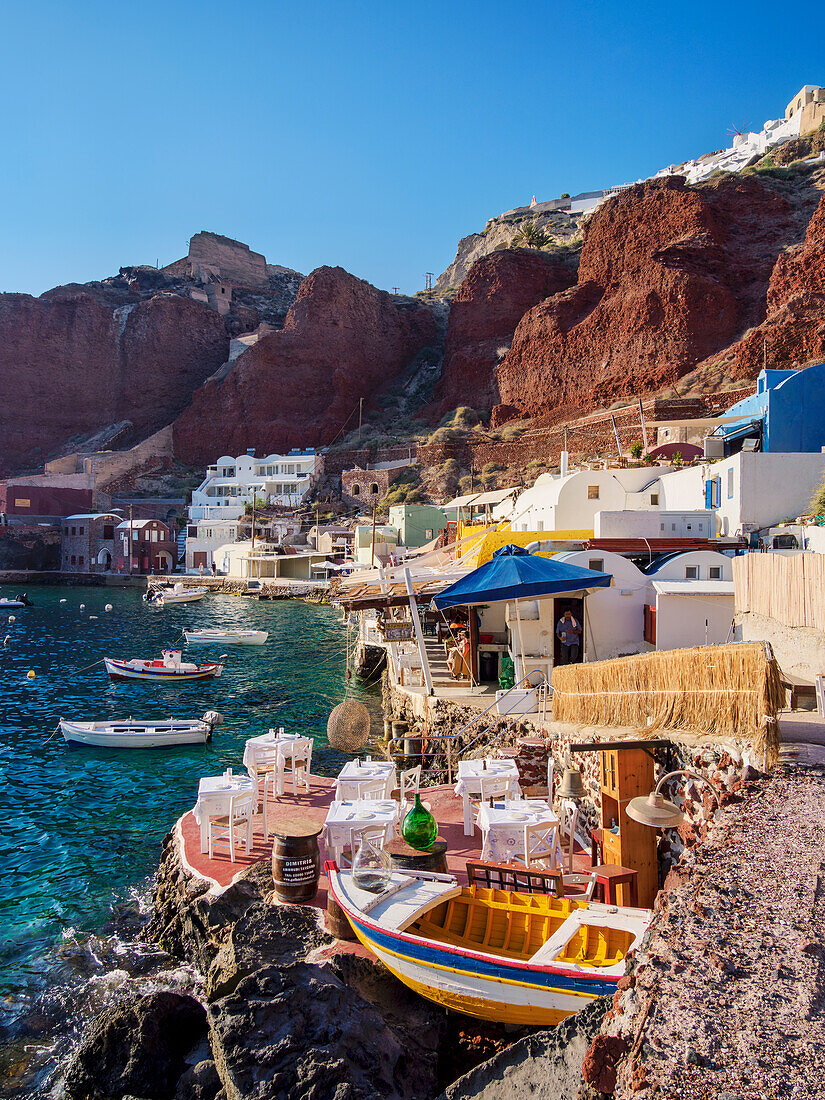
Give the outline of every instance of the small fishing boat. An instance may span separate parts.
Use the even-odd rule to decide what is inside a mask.
[[[203,680],[220,676],[225,665],[222,660],[201,665],[182,661],[182,654],[180,650],[162,650],[162,658],[153,660],[133,659],[128,661],[111,658],[104,658],[104,664],[111,680],[147,680],[155,682],[185,683]]]
[[[330,894],[342,909],[358,938],[404,985],[441,1006],[480,1019],[516,1025],[551,1026],[583,1008],[591,999],[615,992],[629,952],[636,949],[652,918],[652,911],[471,886],[460,886],[452,876],[394,871],[387,888],[377,895],[355,885],[350,872],[339,872],[335,863],[326,863]]]
[[[132,719],[117,721],[77,722],[61,718],[58,724],[66,742],[99,747],[142,749],[205,743],[211,739],[213,726],[220,723],[221,716],[216,712],[207,712],[201,720],[179,720],[171,718],[165,720],[137,721]]]
[[[23,608],[32,606],[31,602],[27,599],[19,598],[0,598],[0,608]]]
[[[174,586],[162,588],[150,588],[144,595],[144,601],[148,603],[162,607],[178,604],[199,601],[210,591],[206,586],[188,587],[181,582],[177,582]]]
[[[237,629],[205,629],[197,630],[183,631],[187,644],[226,644],[249,645],[260,645],[266,642],[269,636],[268,631]]]

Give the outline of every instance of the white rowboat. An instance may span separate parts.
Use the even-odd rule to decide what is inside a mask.
[[[236,629],[219,630],[213,629],[183,631],[187,644],[220,644],[257,645],[264,644],[267,640],[269,635],[267,631]]]
[[[188,587],[181,582],[177,582],[172,588],[149,588],[144,596],[145,602],[162,607],[198,601],[208,594],[209,590],[206,586]]]
[[[206,743],[212,737],[212,723],[205,720],[178,720],[172,719],[141,722],[130,719],[122,721],[76,722],[60,718],[60,729],[66,741],[90,746],[138,749],[145,749],[181,745]]]

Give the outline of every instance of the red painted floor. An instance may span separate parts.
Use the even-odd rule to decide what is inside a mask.
[[[236,848],[236,861],[230,862],[227,840],[218,841],[213,860],[200,852],[200,829],[190,811],[180,819],[179,825],[183,839],[183,857],[191,870],[217,887],[225,887],[249,865],[271,857],[272,838],[265,842],[263,836],[263,822],[261,814],[255,815],[252,852],[247,856],[242,846]],[[422,788],[422,800],[427,803],[439,824],[439,834],[448,844],[447,860],[449,871],[466,882],[466,860],[479,858],[481,850],[481,833],[476,830],[472,836],[465,836],[463,829],[463,813],[462,800],[455,796],[452,785]],[[270,801],[268,812],[271,821],[277,814],[279,805],[288,810],[301,809],[320,824],[324,822],[333,796],[335,779],[312,776],[309,793],[302,790],[294,797],[288,783],[285,795]],[[325,911],[327,903],[327,878],[322,874],[320,889],[312,905]],[[574,857],[574,869],[583,870],[590,865],[589,853],[578,851]],[[327,856],[322,836],[319,840],[322,866]]]

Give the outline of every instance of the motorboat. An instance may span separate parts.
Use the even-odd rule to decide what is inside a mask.
[[[203,598],[210,591],[206,586],[189,587],[178,581],[172,587],[148,589],[144,596],[145,602],[163,607],[175,604],[194,602]]]
[[[22,596],[17,596],[14,598],[0,598],[0,608],[21,608],[34,606],[25,594]]]
[[[454,876],[395,870],[384,889],[376,894],[356,885],[351,872],[340,872],[334,862],[326,863],[330,894],[345,914],[358,938],[404,985],[441,1006],[480,1019],[514,1025],[553,1026],[595,998],[615,993],[629,953],[637,948],[653,916],[650,910],[458,884]]]
[[[146,680],[156,682],[184,683],[203,680],[220,676],[224,667],[224,661],[220,660],[202,665],[182,661],[182,650],[163,650],[161,658],[149,660],[140,659],[122,660],[111,658],[104,658],[104,664],[109,675],[114,680]]]
[[[268,631],[237,629],[205,629],[184,631],[187,644],[213,644],[260,645],[266,642],[269,636]]]
[[[67,720],[61,717],[58,724],[66,742],[99,747],[142,749],[205,743],[211,739],[213,727],[220,723],[221,717],[217,712],[207,712],[202,719],[182,720],[171,718],[164,720],[136,721],[131,718],[126,720],[88,722]]]

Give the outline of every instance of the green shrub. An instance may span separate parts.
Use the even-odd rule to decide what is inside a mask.
[[[567,192],[562,192],[560,196],[561,199],[568,199],[572,196]]]
[[[629,449],[631,455],[634,459],[638,459],[641,457],[643,449],[643,445],[641,441],[636,440],[631,445]]]

